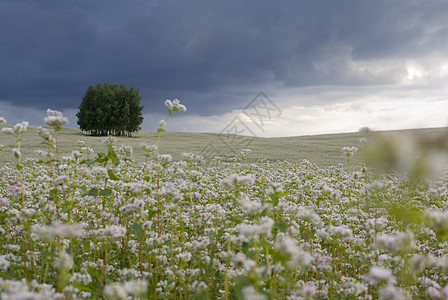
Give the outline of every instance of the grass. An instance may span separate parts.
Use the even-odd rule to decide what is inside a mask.
[[[337,164],[346,162],[346,158],[341,148],[345,146],[354,146],[360,149],[352,159],[352,163],[356,164],[360,163],[363,156],[363,146],[359,141],[363,134],[357,133],[330,134],[306,136],[272,138],[246,137],[236,136],[236,140],[232,140],[227,144],[234,145],[239,143],[240,147],[234,146],[230,149],[218,134],[208,133],[196,133],[164,132],[158,148],[161,154],[171,154],[175,160],[181,159],[181,152],[190,152],[201,155],[208,145],[213,145],[214,149],[219,150],[219,156],[232,156],[242,148],[247,148],[253,151],[247,155],[247,162],[254,162],[260,159],[267,159],[271,161],[284,160],[292,162],[305,159],[322,167],[326,167]],[[94,137],[84,135],[80,130],[71,128],[65,128],[58,133],[59,141],[59,156],[68,156],[76,147],[78,140],[85,141],[86,146],[92,148],[97,152],[105,151],[105,147],[101,142],[105,137]],[[134,150],[133,159],[137,161],[144,161],[144,153],[141,144],[156,144],[157,136],[156,132],[141,132],[132,137],[119,137],[116,145],[122,144],[132,146]],[[39,149],[45,149],[45,145],[41,145],[42,140],[38,135],[36,126],[30,126],[29,130],[24,134],[22,149],[23,158],[40,158],[35,151]],[[16,161],[10,151],[17,146],[14,136],[2,134],[0,138],[0,144],[4,144],[4,149],[0,153],[0,163]],[[402,131],[418,136],[442,133],[447,128],[433,128],[431,129],[414,129]]]

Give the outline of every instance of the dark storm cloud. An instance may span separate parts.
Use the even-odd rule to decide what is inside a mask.
[[[256,1],[220,1],[200,0],[188,1],[88,0],[66,1],[33,1],[3,0],[0,4],[0,100],[20,106],[33,106],[37,108],[77,108],[87,86],[99,82],[120,82],[140,88],[146,111],[159,107],[165,98],[181,98],[195,113],[210,114],[227,111],[243,105],[260,91],[274,84],[287,87],[330,85],[372,85],[393,83],[398,75],[393,71],[374,74],[368,70],[360,71],[353,69],[351,62],[405,57],[416,58],[427,55],[442,56],[447,52],[447,21],[448,5],[446,1],[426,0],[368,1],[364,0]]]

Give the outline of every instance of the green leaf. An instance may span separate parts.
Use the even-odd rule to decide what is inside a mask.
[[[118,157],[114,151],[113,153],[107,156],[107,159],[111,160],[114,166],[117,167],[120,161]]]
[[[85,240],[83,243],[84,248],[88,254],[89,251],[90,252],[91,247],[90,246],[90,240]]]
[[[107,188],[108,189],[103,189],[99,190],[99,195],[104,196],[109,196],[113,194],[113,191],[111,189]]]
[[[245,221],[245,217],[242,215],[237,215],[235,216],[231,216],[227,219],[229,220],[236,223],[236,224],[240,224],[244,219]]]
[[[132,164],[135,162],[131,159],[127,158],[124,158],[121,160],[132,163]]]
[[[237,276],[235,280],[235,286],[237,293],[237,295],[239,299],[243,299],[244,297],[242,296],[244,296],[242,292],[243,288],[249,285],[250,285],[250,280],[248,276]]]
[[[118,166],[118,165],[120,161],[114,149],[113,150],[113,146],[110,142],[110,144],[108,144],[108,153],[106,158],[109,160],[111,160],[113,164],[115,167]]]
[[[138,239],[140,240],[144,235],[144,232],[140,224],[136,222],[135,221],[130,227],[133,232],[137,238]]]
[[[43,251],[39,253],[39,256],[43,257],[47,257],[54,258],[58,256],[55,254],[56,253]]]
[[[286,193],[282,191],[277,193],[277,197],[281,197],[286,196]]]
[[[58,194],[58,190],[55,188],[54,188],[50,190],[49,193],[50,196],[54,196]]]
[[[118,177],[112,169],[108,169],[108,172],[107,170],[109,177],[109,179],[114,180],[122,180],[119,176]]]
[[[147,218],[150,219],[157,214],[157,211],[149,209],[147,213]]]
[[[20,279],[20,276],[13,273],[10,273],[0,272],[0,278],[6,279],[8,280],[12,280],[16,279],[16,280]]]
[[[279,221],[281,222],[277,222],[274,224],[274,228],[278,229],[279,231],[284,232],[288,229],[288,223],[287,223],[283,221]]]
[[[392,203],[387,210],[390,215],[394,217],[397,221],[401,222],[405,227],[411,224],[419,224],[423,222],[422,214],[422,210],[413,203],[406,203]]]
[[[16,167],[17,170],[21,171],[23,168],[23,166],[19,164],[17,164]]]
[[[62,289],[69,283],[70,279],[70,273],[69,273],[65,271],[60,274],[59,279],[58,285],[60,289]]]
[[[93,165],[96,161],[96,159],[86,159],[88,160],[84,160],[79,163],[84,164],[86,164],[88,166]]]
[[[274,245],[265,239],[263,238],[261,239],[260,240],[260,245],[265,249],[273,249]]]
[[[92,196],[97,197],[99,194],[99,190],[96,188],[91,188],[90,190],[83,194],[82,193],[83,198],[85,196]]]
[[[91,288],[84,286],[78,283],[73,283],[73,287],[74,287],[82,291],[84,291],[91,292],[92,290]]]

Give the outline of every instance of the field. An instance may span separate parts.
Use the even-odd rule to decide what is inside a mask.
[[[347,146],[354,146],[359,148],[359,152],[353,158],[353,163],[358,164],[362,162],[363,148],[359,141],[362,136],[361,132],[352,133],[332,134],[294,137],[270,138],[254,138],[247,147],[252,151],[247,156],[247,162],[255,162],[261,159],[268,159],[273,162],[279,160],[293,162],[300,162],[305,159],[322,167],[326,167],[346,162],[346,158],[341,148]],[[175,161],[181,159],[181,152],[191,152],[199,155],[210,142],[216,145],[225,153],[232,156],[237,153],[228,150],[217,134],[207,133],[193,133],[165,132],[160,142],[159,148],[161,153],[169,153]],[[78,150],[77,144],[79,140],[85,141],[86,146],[96,151],[103,151],[105,146],[101,143],[104,137],[95,137],[83,135],[78,129],[64,128],[58,133],[59,139],[59,151],[62,156],[69,156],[73,150]],[[130,138],[124,138],[118,137],[117,146],[122,144],[132,146],[134,151],[132,158],[137,162],[145,161],[144,151],[141,144],[155,144],[157,139],[157,132],[141,132]],[[40,149],[46,149],[37,131],[37,126],[30,126],[23,136],[23,156],[27,158],[43,158],[35,152]],[[15,158],[10,151],[18,145],[13,135],[1,135],[0,144],[4,144],[4,150],[0,152],[0,163],[14,162]],[[431,135],[437,134],[444,131],[444,127],[432,129],[408,130],[403,132],[418,136],[424,133]]]
[[[361,133],[253,140],[248,147],[253,151],[230,153],[234,159],[205,161],[196,155],[211,141],[219,146],[219,138],[212,134],[163,133],[158,151],[148,145],[145,151],[140,144],[156,144],[156,133],[143,133],[136,137],[101,142],[103,138],[83,136],[75,129],[64,129],[57,133],[57,142],[33,127],[22,126],[15,135],[3,135],[0,174],[0,285],[1,299],[183,299],[448,299],[448,212],[448,173],[441,171],[436,176],[426,168],[405,168],[402,164],[413,164],[407,159],[400,159],[401,140],[388,135],[385,145],[387,164],[393,167],[396,161],[402,172],[383,174],[364,161],[364,144],[360,144]],[[432,137],[443,130],[435,130],[413,131],[412,136],[436,143]],[[433,152],[421,148],[415,166],[431,161]],[[10,150],[18,147],[16,137],[20,137],[20,152]],[[120,146],[133,145],[134,153],[130,156],[130,148]],[[43,149],[43,155],[34,154],[35,149]],[[340,148],[358,146],[357,150]]]

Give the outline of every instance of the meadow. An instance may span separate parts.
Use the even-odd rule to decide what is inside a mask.
[[[3,131],[0,176],[0,299],[448,299],[448,174],[444,168],[435,168],[433,162],[447,152],[444,130],[414,131],[409,136],[424,141],[418,151],[410,152],[408,140],[395,133],[376,140],[367,132],[349,134],[255,140],[248,146],[252,151],[243,149],[227,158],[207,160],[197,155],[210,140],[219,138],[214,134],[163,133],[164,125],[155,133],[142,133],[133,138],[105,138],[83,136],[78,130],[61,128],[65,121],[60,113],[50,111],[47,121],[49,127],[39,129],[22,123]],[[379,161],[386,161],[387,173],[381,171]]]
[[[345,162],[345,157],[340,148],[347,145],[358,145],[362,134],[356,133],[346,133],[344,134],[334,134],[315,136],[289,137],[283,138],[254,138],[247,147],[253,150],[247,158],[247,162],[255,162],[260,159],[266,158],[272,161],[282,160],[293,161],[299,161],[306,159],[323,166],[328,166]],[[175,161],[182,159],[181,152],[192,152],[199,155],[209,142],[221,146],[225,153],[229,152],[216,133],[198,133],[166,132],[160,141],[159,148],[161,153],[170,153]],[[105,150],[102,141],[105,137],[85,136],[79,129],[64,128],[58,133],[59,139],[59,150],[62,156],[68,156],[76,147],[78,140],[84,141],[88,147],[92,148],[95,152]],[[140,132],[129,138],[123,137],[117,137],[117,145],[125,144],[134,148],[132,158],[137,162],[144,162],[145,158],[142,144],[155,144],[157,139],[157,132]],[[37,126],[30,126],[23,136],[23,153],[26,158],[41,158],[35,151],[46,148],[42,146],[42,140],[39,136]],[[11,149],[17,147],[14,136],[8,135],[2,135],[1,142],[4,146],[4,151],[0,153],[0,163],[14,162],[15,158],[11,154]],[[355,157],[356,162],[360,162],[359,158]]]
[[[247,147],[252,151],[246,157],[247,162],[254,163],[261,159],[267,159],[272,162],[279,161],[299,162],[307,160],[322,167],[327,167],[346,163],[346,157],[341,149],[346,146],[357,146],[359,151],[352,159],[354,164],[362,163],[364,157],[363,148],[358,141],[363,137],[360,132],[352,133],[330,134],[290,137],[270,138],[255,137]],[[210,133],[199,133],[165,132],[159,143],[160,153],[169,153],[175,161],[182,159],[182,152],[190,152],[200,155],[209,142],[220,147],[229,156],[235,155],[240,151],[235,152],[229,151],[220,139],[218,134]],[[69,128],[62,128],[58,135],[59,139],[58,143],[61,156],[69,156],[73,150],[77,150],[78,140],[84,141],[86,146],[96,152],[104,151],[103,137],[99,137],[84,135],[79,129]],[[155,144],[159,133],[155,132],[140,132],[129,138],[117,137],[116,145],[130,145],[133,149],[132,159],[136,162],[144,162],[146,158],[142,144]],[[42,139],[38,133],[38,126],[29,126],[23,137],[23,145],[22,152],[24,157],[39,159],[43,157],[35,152],[47,149],[42,144]],[[10,151],[18,145],[13,135],[1,135],[0,144],[5,145],[0,153],[0,163],[15,162],[16,160]],[[405,133],[413,136],[428,135],[436,135],[444,132],[446,128],[434,128],[432,129],[419,129],[400,131],[392,131],[388,133]],[[44,128],[50,129],[49,125]]]

